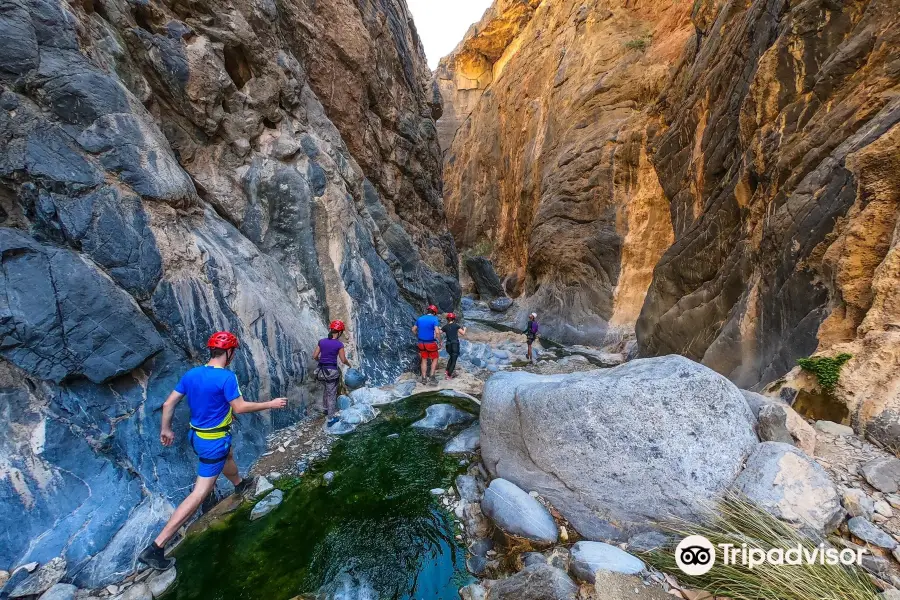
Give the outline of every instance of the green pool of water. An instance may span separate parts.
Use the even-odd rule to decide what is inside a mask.
[[[458,459],[442,454],[443,444],[462,428],[430,433],[409,426],[424,415],[428,405],[447,402],[474,413],[478,406],[464,400],[430,394],[413,397],[383,409],[380,417],[337,442],[329,458],[315,466],[286,493],[283,504],[261,520],[250,522],[248,505],[202,533],[190,537],[176,551],[178,574],[176,585],[164,600],[212,599],[287,600],[300,595],[345,600],[456,600],[458,588],[470,581],[465,566],[465,550],[455,538],[453,519],[430,492],[431,488],[448,488],[461,469]],[[331,485],[325,485],[322,475],[330,470],[336,474]]]

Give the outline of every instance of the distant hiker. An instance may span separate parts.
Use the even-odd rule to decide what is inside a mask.
[[[199,458],[198,475],[193,490],[175,510],[164,528],[151,545],[144,549],[139,556],[139,561],[153,569],[166,570],[176,562],[164,556],[164,547],[214,490],[217,478],[222,472],[235,487],[235,493],[243,493],[250,486],[252,479],[241,479],[233,457],[231,429],[234,414],[251,413],[271,409],[283,409],[288,402],[284,397],[265,402],[248,402],[243,399],[235,374],[226,368],[232,361],[239,344],[237,337],[228,332],[219,332],[212,335],[207,344],[210,351],[210,360],[206,365],[193,368],[182,377],[163,405],[160,440],[165,447],[171,446],[175,439],[172,423],[175,407],[187,395],[191,416],[189,438],[191,446]]]
[[[447,313],[448,323],[441,328],[446,337],[445,345],[449,356],[446,373],[447,379],[453,379],[457,362],[460,352],[460,344],[459,335],[465,336],[466,329],[457,323],[457,316],[453,313]]]
[[[435,376],[438,365],[440,336],[441,332],[439,320],[437,316],[439,311],[437,306],[430,304],[426,314],[418,318],[412,330],[418,337],[418,348],[421,359],[421,383],[425,384],[429,383],[434,384],[438,383]],[[429,362],[432,363],[429,369]]]
[[[330,323],[328,337],[320,340],[314,352],[313,358],[319,362],[315,375],[316,380],[324,384],[323,403],[328,419],[327,423],[328,427],[338,421],[336,414],[337,401],[341,375],[338,364],[339,359],[345,366],[351,366],[346,357],[344,344],[339,339],[345,331],[345,324],[339,320],[335,320]]]
[[[529,320],[525,330],[523,333],[526,335],[527,345],[527,359],[533,362],[533,344],[538,335],[539,327],[537,320],[537,314],[532,312],[529,316]]]

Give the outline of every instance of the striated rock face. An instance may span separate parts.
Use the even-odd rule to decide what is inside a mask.
[[[869,0],[849,3],[705,0],[692,3],[560,2],[498,3],[435,74],[447,106],[439,127],[444,148],[446,200],[452,231],[463,248],[489,249],[507,288],[525,295],[517,304],[538,311],[548,336],[596,342],[607,328],[635,325],[641,356],[681,353],[726,375],[741,387],[759,389],[785,375],[801,356],[847,352],[855,356],[845,367],[836,394],[856,426],[884,443],[900,444],[900,312],[897,247],[900,207],[900,64],[896,50],[900,36],[899,0]],[[500,57],[477,48],[505,47]]]
[[[692,28],[689,19],[690,6],[683,3],[562,0],[496,3],[453,54],[443,60],[435,76],[445,100],[445,115],[439,122],[445,162],[445,199],[452,230],[461,247],[487,246],[509,291],[526,296],[520,307],[540,313],[543,331],[557,340],[595,343],[610,325],[631,330],[638,315],[655,264],[673,238],[666,200],[646,153],[648,109],[668,77]]]
[[[896,173],[900,103],[896,94],[900,71],[897,55],[899,3],[895,0],[848,3],[757,1],[748,4],[710,1],[698,2],[693,15],[696,31],[684,53],[684,60],[661,102],[662,124],[652,144],[653,161],[670,205],[676,241],[658,264],[637,329],[642,352],[647,354],[682,353],[717,369],[745,387],[771,381],[793,368],[796,358],[857,337],[881,336],[885,308],[897,315],[888,298],[895,295],[896,278],[888,274],[900,193],[900,181]]]
[[[307,373],[312,348],[332,317],[349,321],[351,358],[378,382],[406,368],[410,323],[423,303],[434,302],[447,311],[458,303],[457,256],[442,212],[440,159],[435,122],[441,108],[404,0],[362,1],[339,0],[233,1],[0,0],[0,289],[0,569],[63,555],[75,583],[96,588],[132,569],[134,557],[192,485],[195,461],[186,441],[166,450],[158,442],[160,406],[183,372],[206,358],[205,341],[213,330],[231,329],[243,343],[234,366],[247,399],[289,396],[290,411],[241,417],[235,436],[238,461],[245,467],[264,449],[266,433],[305,414]],[[187,432],[187,409],[182,405],[175,420],[180,435]]]

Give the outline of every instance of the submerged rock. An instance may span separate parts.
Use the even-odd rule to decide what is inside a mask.
[[[599,542],[584,541],[576,543],[572,548],[570,567],[572,574],[580,580],[593,583],[596,571],[605,571],[629,575],[638,574],[646,568],[645,564],[638,558],[614,546]]]
[[[42,595],[41,595],[39,600],[75,600],[78,589],[76,586],[69,584],[57,583],[51,587]]]
[[[283,502],[283,491],[276,489],[256,504],[251,511],[250,519],[251,521],[259,519],[265,516],[277,508]]]
[[[699,364],[679,356],[639,359],[615,368],[552,376],[538,376],[520,372],[494,375],[485,385],[480,413],[482,457],[491,474],[509,480],[546,498],[585,538],[599,540],[628,539],[623,529],[642,528],[673,515],[694,519],[703,509],[703,503],[715,500],[731,484],[758,441],[752,427],[752,415],[740,391],[726,378]]]
[[[174,585],[177,575],[177,571],[175,567],[173,567],[165,571],[156,573],[147,580],[147,584],[154,599],[160,597]]]
[[[839,525],[844,515],[838,493],[827,472],[817,463],[792,445],[774,442],[763,442],[749,457],[745,468],[735,481],[734,487],[741,494],[778,518],[795,524],[808,526],[819,532],[829,533]]]
[[[444,452],[450,454],[459,454],[475,452],[480,446],[480,425],[476,423],[471,426],[460,433],[448,442],[444,448]]]
[[[526,492],[514,484],[504,479],[494,479],[485,492],[481,504],[483,512],[505,533],[532,541],[544,544],[552,544],[558,540],[558,530],[554,520],[546,508]]]
[[[467,423],[475,420],[475,416],[452,405],[448,404],[437,404],[429,406],[426,410],[426,417],[412,424],[412,427],[439,430],[445,430],[451,426]]]

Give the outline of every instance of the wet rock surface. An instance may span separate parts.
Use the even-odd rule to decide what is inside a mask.
[[[552,517],[545,507],[525,491],[509,481],[499,478],[493,480],[485,491],[481,506],[484,512],[501,530],[511,535],[544,544],[552,544],[558,540],[558,529]]]
[[[266,448],[266,436],[303,418],[315,403],[308,388],[310,356],[329,319],[341,318],[355,327],[347,345],[352,359],[378,385],[393,379],[414,359],[409,323],[426,302],[450,311],[458,301],[457,258],[441,207],[440,155],[434,121],[441,108],[426,85],[431,76],[404,2],[389,0],[360,12],[350,1],[259,3],[206,0],[186,6],[171,2],[64,3],[24,0],[0,6],[0,138],[0,275],[5,299],[0,308],[0,389],[9,412],[0,429],[0,463],[17,484],[0,495],[0,568],[65,554],[68,572],[79,586],[98,586],[118,580],[134,565],[134,555],[189,489],[195,475],[195,457],[186,442],[187,410],[184,402],[175,414],[176,445],[165,449],[157,441],[161,405],[184,371],[206,360],[206,339],[219,328],[234,331],[243,343],[233,366],[248,401],[288,396],[289,411],[240,416],[234,440],[239,467],[245,471]]]

